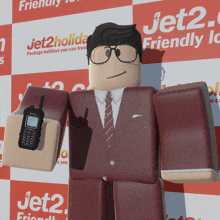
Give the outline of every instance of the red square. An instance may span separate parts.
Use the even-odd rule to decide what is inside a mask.
[[[0,154],[0,179],[4,179],[9,180],[10,178],[10,167],[2,165],[2,154]],[[1,152],[3,151],[3,147],[4,133],[5,128],[4,127],[0,127],[0,148]]]
[[[0,179],[3,179],[10,180],[10,167],[2,165],[2,154],[0,154]]]
[[[149,48],[161,51],[165,51],[162,61],[167,62],[195,60],[216,58],[220,57],[219,49],[220,37],[220,33],[219,29],[220,25],[220,15],[219,10],[220,2],[212,2],[205,0],[194,0],[189,1],[175,0],[176,1],[167,0],[165,1],[159,1],[146,4],[133,5],[133,20],[142,36],[143,48]],[[148,62],[148,57],[143,57],[143,63],[152,63],[152,61]]]
[[[47,219],[51,220],[66,219],[67,215],[67,207],[68,189],[68,185],[64,184],[54,184],[33,182],[11,181],[10,204],[10,220],[19,219],[28,219],[29,216],[31,220],[32,219]],[[26,216],[26,218],[23,217]]]

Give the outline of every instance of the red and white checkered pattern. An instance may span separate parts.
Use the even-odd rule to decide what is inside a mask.
[[[86,55],[86,42],[88,35],[92,34],[97,25],[107,22],[114,22],[118,24],[137,24],[137,28],[142,35],[144,53],[148,52],[147,48],[152,48],[161,51],[165,51],[161,63],[154,62],[154,58],[149,60],[147,55],[143,57],[142,73],[143,77],[143,85],[150,85],[158,88],[198,81],[204,81],[208,84],[216,131],[218,150],[220,156],[220,115],[219,111],[220,93],[219,73],[220,67],[220,33],[219,29],[220,23],[220,2],[203,0],[198,1],[194,0],[119,0],[115,1],[111,0],[0,0],[0,7],[0,220],[19,220],[28,219],[32,220],[40,218],[46,220],[66,220],[67,216],[68,172],[68,127],[65,134],[64,141],[56,167],[52,172],[45,172],[6,167],[1,164],[4,129],[7,116],[18,107],[26,88],[31,85],[70,91],[85,89],[90,89],[88,79],[88,67]],[[209,184],[174,184],[165,182],[165,192],[168,220],[182,219],[193,220],[215,220],[219,218],[220,182]]]

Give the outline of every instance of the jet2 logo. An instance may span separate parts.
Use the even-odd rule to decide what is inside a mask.
[[[60,214],[63,213],[63,210],[56,209],[58,208],[63,204],[64,200],[63,196],[59,194],[55,194],[50,197],[52,198],[48,197],[50,193],[46,193],[45,192],[44,197],[40,198],[41,197],[35,196],[31,197],[31,192],[29,191],[27,192],[26,193],[25,200],[23,205],[22,205],[20,200],[19,202],[18,200],[17,205],[20,210],[25,210],[29,207],[32,211],[38,211],[42,209],[43,212],[56,213]],[[56,204],[52,205],[50,208],[46,208],[49,206],[47,203],[49,200],[54,201],[58,198],[59,200]],[[18,215],[22,215],[25,213],[19,212]],[[23,217],[23,219],[27,219],[27,217]],[[65,211],[64,212],[66,215]],[[32,217],[31,219],[33,219]]]
[[[5,48],[6,41],[5,38],[0,38],[0,52],[4,52]],[[3,64],[4,64],[4,58],[6,57],[3,56],[1,57],[0,58],[0,65]]]

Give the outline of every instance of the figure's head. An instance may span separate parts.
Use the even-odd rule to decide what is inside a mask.
[[[141,34],[136,30],[135,25],[119,25],[112,23],[105,23],[97,26],[93,34],[88,37],[87,44],[87,54],[89,66],[89,79],[90,85],[92,89],[108,91],[120,88],[127,87],[141,86],[141,73],[142,51],[142,47]]]

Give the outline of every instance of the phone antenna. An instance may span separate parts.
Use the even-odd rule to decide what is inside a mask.
[[[44,100],[44,96],[41,96],[40,100],[39,109],[42,110]]]

